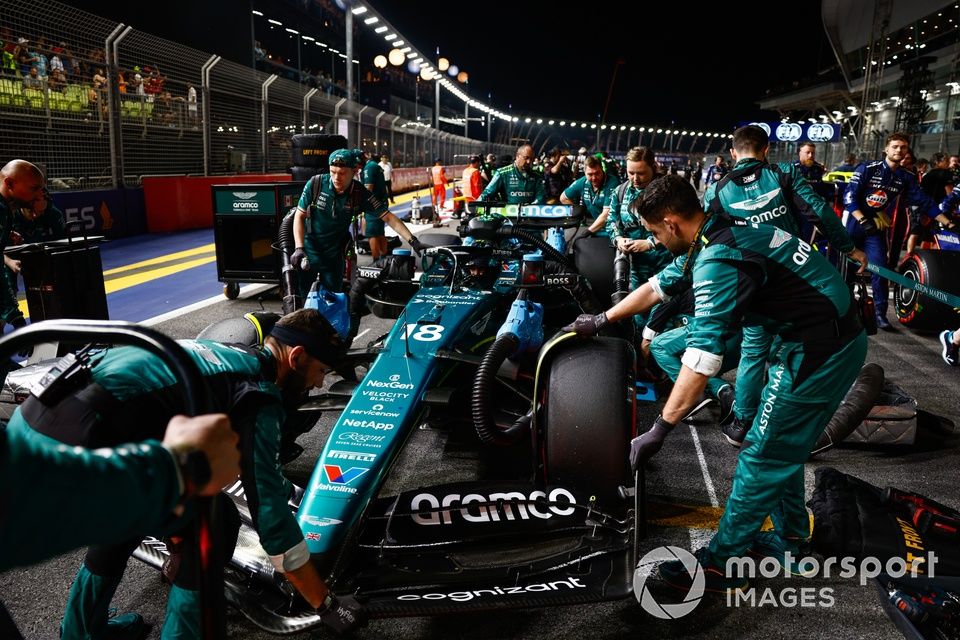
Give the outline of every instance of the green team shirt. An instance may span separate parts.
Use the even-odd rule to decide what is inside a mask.
[[[605,181],[599,189],[595,189],[585,176],[580,177],[564,190],[563,195],[569,200],[576,204],[581,204],[586,208],[590,218],[595,219],[601,215],[604,208],[608,205],[611,194],[617,189],[618,183],[614,175],[606,174]]]
[[[363,169],[362,176],[362,181],[364,185],[372,185],[371,193],[384,204],[388,201],[388,197],[383,170],[378,163],[373,160],[368,160]]]
[[[0,286],[0,321],[6,322],[14,318],[22,316],[12,289],[9,285],[7,286]],[[0,254],[4,251],[8,242],[13,222],[13,210],[6,200],[0,197]]]
[[[740,160],[721,182],[725,183],[717,194],[719,182],[708,186],[704,194],[704,208],[715,213],[720,210],[753,223],[772,225],[799,237],[805,222],[816,226],[827,238],[833,247],[846,254],[855,247],[839,218],[825,200],[815,192],[808,181],[801,176],[794,165],[786,163],[775,165],[750,158]]]
[[[543,177],[532,172],[528,173],[521,172],[514,164],[495,170],[492,179],[480,196],[481,201],[489,200],[503,202],[507,204],[545,204],[545,194]]]
[[[179,474],[171,454],[155,440],[125,445],[108,450],[93,450],[20,438],[9,438],[6,430],[0,429],[0,572],[16,566],[26,566],[80,547],[95,544],[115,544],[158,530],[172,519],[173,510],[180,500],[181,489]],[[56,526],[39,526],[50,520],[51,514],[56,514]],[[13,420],[24,420],[16,413]]]
[[[11,228],[21,235],[24,243],[32,243],[66,238],[63,213],[56,206],[51,203],[40,216],[31,221],[26,219],[20,211],[13,216]]]
[[[695,309],[687,340],[687,348],[693,359],[720,361],[724,355],[726,335],[734,324],[759,325],[790,340],[800,341],[793,332],[822,326],[831,321],[837,321],[846,316],[852,304],[851,293],[836,269],[807,243],[772,225],[755,225],[723,215],[713,215],[708,219],[693,252],[691,273]]]
[[[389,210],[386,203],[368,190],[356,178],[341,195],[335,192],[330,174],[321,174],[310,179],[306,184],[297,206],[308,212],[309,217],[306,222],[305,249],[311,262],[318,261],[314,268],[320,268],[319,262],[341,259],[342,247],[353,218],[367,213],[380,218]],[[316,199],[312,201],[313,185],[314,180],[321,180]]]
[[[227,413],[235,430],[240,434],[241,476],[249,508],[263,548],[276,564],[293,570],[290,562],[304,564],[309,557],[302,532],[287,503],[293,487],[282,473],[279,462],[281,430],[285,417],[280,390],[272,381],[275,364],[269,350],[262,351],[205,340],[181,340],[177,342],[186,351],[206,381],[213,411]],[[95,358],[91,377],[117,401],[105,418],[97,421],[83,433],[84,446],[96,447],[156,437],[163,433],[170,418],[185,411],[184,392],[176,377],[159,358],[141,349],[130,347],[107,349]],[[8,428],[12,436],[57,443],[50,438],[29,428],[18,407]]]
[[[639,189],[627,182],[624,190],[621,184],[610,194],[609,203],[609,212],[605,225],[605,229],[613,245],[616,246],[616,239],[622,236],[634,240],[640,239],[654,241],[653,235],[643,226],[639,216],[631,211],[631,204],[643,193],[643,189]],[[643,252],[631,254],[631,264],[641,277],[645,277],[659,270],[673,260],[669,250],[657,243],[654,248]],[[622,203],[620,199],[621,188],[623,195]]]

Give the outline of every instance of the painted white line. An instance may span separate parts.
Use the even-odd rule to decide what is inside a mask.
[[[359,332],[355,337],[354,339],[358,338],[369,332],[370,329],[369,328]]]
[[[221,294],[220,294],[177,309],[172,310],[163,314],[147,319],[138,324],[146,326],[152,326],[187,314],[223,301],[228,300]],[[270,284],[250,284],[240,288],[239,297],[243,297],[257,294],[277,286]]]
[[[702,472],[710,501],[713,507],[719,507],[719,504],[714,486],[710,475],[702,448],[699,439],[698,434],[694,426],[689,425],[690,431]]]

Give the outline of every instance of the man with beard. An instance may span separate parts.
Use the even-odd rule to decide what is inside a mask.
[[[729,560],[751,553],[773,558],[790,572],[805,572],[788,557],[802,558],[809,544],[810,524],[805,505],[804,465],[817,439],[861,369],[868,344],[851,292],[838,272],[807,243],[770,224],[756,226],[721,212],[706,213],[689,183],[677,176],[666,176],[650,183],[639,202],[638,210],[649,231],[678,259],[604,314],[582,315],[567,329],[584,336],[594,335],[609,323],[624,320],[693,285],[694,309],[681,371],[661,413],[649,430],[631,441],[630,461],[635,470],[660,450],[665,439],[700,398],[710,378],[720,370],[726,351],[725,335],[738,323],[764,326],[783,340],[772,359],[762,404],[740,452],[727,505],[710,546],[696,551],[707,591],[728,592],[746,587],[746,576],[731,574]],[[690,589],[692,576],[680,561],[664,563],[657,569],[662,580],[679,589]],[[772,532],[759,531],[768,514],[775,525]]]
[[[33,208],[34,202],[43,196],[45,181],[44,175],[38,167],[24,160],[17,159],[9,162],[0,170],[0,254],[4,251],[9,238],[14,218],[14,211],[25,208]],[[6,286],[0,286],[0,312],[2,316],[0,323],[0,332],[4,322],[9,322],[14,328],[25,326],[25,321],[17,306],[12,290]]]
[[[314,309],[300,309],[276,321],[261,350],[203,340],[184,340],[179,342],[203,374],[211,393],[212,410],[227,414],[240,439],[242,480],[250,513],[262,545],[278,573],[282,574],[334,630],[348,630],[358,622],[358,606],[351,597],[339,601],[332,595],[312,563],[302,532],[288,504],[293,485],[283,476],[278,455],[285,416],[282,394],[296,395],[322,384],[325,374],[341,357],[345,347],[333,327]],[[9,439],[96,448],[160,438],[170,418],[185,411],[183,389],[159,358],[134,347],[119,347],[89,354],[90,374],[66,392],[54,398],[31,395],[16,411],[8,427]],[[90,547],[70,591],[60,635],[63,640],[95,638],[140,638],[146,624],[136,612],[109,618],[109,604],[121,580],[128,559],[139,543],[139,537],[115,545]],[[161,638],[200,638],[200,608],[194,542],[188,523],[178,523],[178,537],[182,536],[181,560],[170,590]],[[230,558],[241,522],[232,501],[220,493],[224,513],[222,549]]]

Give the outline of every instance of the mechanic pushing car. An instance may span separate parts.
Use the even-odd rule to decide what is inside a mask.
[[[957,226],[947,215],[940,211],[938,204],[921,190],[915,176],[901,168],[901,162],[909,147],[909,137],[903,133],[893,133],[888,136],[885,143],[885,159],[858,165],[846,188],[844,195],[844,222],[847,230],[856,245],[864,249],[871,263],[884,267],[888,266],[888,251],[886,231],[889,227],[901,194],[909,207],[918,207],[928,218],[934,218],[950,230],[955,230]],[[871,282],[878,328],[889,330],[891,325],[886,316],[888,305],[888,287],[887,280],[873,273]],[[891,261],[895,267],[896,260],[895,256]],[[899,246],[895,255],[899,256]]]
[[[546,199],[543,177],[535,173],[531,168],[535,155],[531,145],[525,144],[517,149],[514,162],[509,166],[501,168],[495,171],[491,180],[481,194],[480,201],[497,201],[509,204],[544,204]]]
[[[368,214],[376,215],[399,234],[419,256],[424,247],[401,220],[387,208],[387,204],[366,189],[360,181],[354,179],[358,160],[353,150],[339,149],[329,155],[330,173],[315,176],[307,181],[298,204],[293,226],[295,250],[291,257],[292,265],[310,275],[300,278],[301,297],[305,298],[313,282],[318,276],[329,291],[340,292],[343,286],[344,264],[344,249],[350,238],[349,228],[353,217]]]
[[[301,392],[322,384],[326,371],[340,360],[344,350],[342,341],[327,320],[315,309],[300,309],[278,320],[261,350],[200,340],[179,341],[211,386],[213,409],[226,413],[240,437],[241,477],[254,525],[276,571],[284,575],[330,627],[344,631],[358,623],[359,607],[351,597],[341,603],[331,594],[312,563],[303,534],[287,504],[293,488],[279,467],[280,432],[285,418],[281,394]],[[11,443],[20,439],[35,443],[61,443],[92,448],[160,438],[171,416],[184,412],[183,389],[158,357],[139,349],[124,347],[90,353],[90,371],[74,387],[50,397],[32,395],[14,412],[8,427]],[[61,627],[61,638],[68,640],[106,637],[139,638],[145,621],[135,612],[108,619],[108,606],[125,570],[128,559],[142,539],[138,536],[114,545],[90,547],[71,589]],[[183,535],[180,567],[176,569],[167,604],[161,638],[199,638],[200,607],[196,579],[194,535]],[[221,493],[217,497],[223,504],[224,549],[233,550],[241,521],[232,501]]]
[[[724,356],[724,335],[735,322],[766,326],[783,340],[772,360],[760,410],[739,454],[730,497],[713,540],[695,553],[705,572],[707,590],[716,591],[743,588],[746,580],[725,574],[726,561],[752,551],[784,563],[786,551],[799,558],[811,532],[804,500],[804,462],[865,360],[867,339],[850,291],[837,271],[807,243],[769,225],[756,227],[718,211],[705,213],[690,182],[674,175],[654,180],[637,203],[645,225],[678,259],[605,313],[594,316],[583,314],[569,328],[584,336],[594,335],[609,323],[621,321],[684,289],[692,277],[695,309],[680,374],[662,412],[650,429],[631,442],[630,461],[635,470],[660,450],[667,436],[700,397],[710,377],[718,372]],[[662,564],[658,573],[667,584],[687,590],[692,579],[680,561]],[[762,534],[759,529],[769,514],[776,530]]]
[[[867,268],[864,252],[856,248],[831,207],[811,187],[807,176],[796,165],[767,163],[766,158],[769,147],[769,137],[763,129],[753,124],[738,128],[733,134],[731,154],[737,164],[720,181],[707,187],[703,201],[707,211],[724,211],[753,223],[774,226],[800,238],[803,227],[811,224],[827,238],[834,249],[860,263],[859,274]],[[776,336],[762,326],[744,326],[741,348],[741,356],[736,377],[735,398],[732,413],[722,406],[721,413],[729,416],[729,423],[720,424],[725,436],[734,447],[740,445],[760,406],[760,393],[763,386],[767,360]]]

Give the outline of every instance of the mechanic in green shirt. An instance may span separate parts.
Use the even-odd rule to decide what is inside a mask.
[[[507,204],[545,204],[545,190],[542,176],[532,171],[532,163],[535,156],[532,145],[521,145],[517,150],[514,163],[508,166],[496,170],[491,181],[482,192],[479,200],[503,202]]]
[[[802,558],[811,531],[804,499],[804,465],[816,441],[854,380],[865,359],[867,342],[852,295],[840,274],[807,243],[771,225],[755,226],[719,212],[706,214],[691,183],[672,174],[653,181],[642,196],[638,209],[648,229],[675,255],[681,272],[689,272],[694,294],[694,311],[681,371],[665,406],[651,428],[631,442],[630,461],[635,469],[661,449],[665,438],[701,396],[709,378],[719,371],[725,352],[724,334],[737,323],[765,326],[783,341],[773,357],[759,412],[738,456],[731,492],[717,531],[708,548],[697,550],[708,590],[726,592],[747,586],[744,577],[727,574],[728,560],[743,556],[749,551],[774,558],[793,572],[799,568],[787,563],[786,552]],[[608,323],[621,321],[678,292],[664,287],[657,275],[604,314],[580,316],[569,328],[582,335],[594,335]],[[658,574],[666,583],[689,590],[692,578],[681,562],[661,563]],[[774,532],[759,532],[767,515],[772,516]]]
[[[815,192],[809,181],[790,163],[770,164],[765,161],[769,145],[767,133],[757,125],[747,125],[736,130],[733,135],[731,154],[737,164],[720,181],[706,187],[703,203],[708,211],[724,211],[755,224],[771,225],[800,238],[803,225],[814,225],[836,250],[861,263],[860,272],[865,271],[867,259],[863,251],[856,248],[831,206]],[[761,326],[744,326],[732,413],[724,406],[720,412],[728,417],[728,421],[720,426],[731,445],[739,446],[759,407],[768,357],[775,342],[775,335]]]
[[[306,273],[300,280],[301,295],[305,298],[314,280],[319,276],[324,286],[332,292],[340,292],[343,286],[344,268],[344,250],[350,240],[350,226],[353,219],[368,213],[388,224],[405,240],[418,255],[424,247],[399,218],[388,210],[385,202],[366,189],[362,183],[354,178],[358,162],[354,151],[342,149],[331,152],[329,159],[330,173],[314,176],[305,184],[295,215],[293,228],[296,249],[291,257],[292,264]]]
[[[643,226],[638,214],[630,208],[632,204],[642,193],[644,189],[657,174],[657,165],[653,152],[646,147],[634,147],[626,153],[627,180],[612,192],[609,199],[609,213],[605,223],[605,229],[613,245],[621,252],[629,256],[631,261],[631,289],[635,289],[670,262],[672,258],[670,252],[656,242],[651,233]]]
[[[241,443],[241,478],[250,513],[261,544],[277,572],[290,581],[308,603],[319,610],[324,621],[333,628],[350,628],[356,619],[353,604],[344,599],[347,618],[311,562],[304,536],[288,504],[293,487],[283,474],[278,457],[285,415],[282,393],[294,397],[322,384],[325,372],[341,358],[344,344],[328,321],[315,309],[300,309],[276,321],[262,350],[202,340],[179,341],[208,383],[213,407],[228,414]],[[159,358],[141,349],[121,347],[94,354],[89,379],[63,398],[43,400],[32,394],[15,412],[7,428],[12,444],[16,439],[90,447],[112,446],[124,442],[156,439],[171,417],[185,410],[181,385]],[[61,628],[62,640],[79,640],[111,633],[111,637],[138,637],[145,624],[139,615],[131,613],[108,620],[108,607],[122,577],[129,557],[140,543],[140,535],[120,543],[90,548],[72,586]],[[199,596],[192,535],[184,535],[181,563],[168,598],[161,638],[199,638]],[[240,521],[232,501],[223,493],[217,497],[223,502],[225,561],[232,553]]]
[[[364,214],[364,235],[369,242],[371,255],[374,260],[387,253],[387,240],[385,234],[385,225],[383,219],[374,213],[368,212]],[[385,204],[388,202],[388,193],[383,170],[379,163],[370,157],[362,167],[362,181],[366,189],[372,193],[376,199]],[[354,151],[362,157],[367,157],[360,149]]]
[[[94,450],[21,438],[9,442],[6,430],[0,428],[0,571],[33,564],[85,545],[118,543],[134,536],[158,531],[175,518],[175,512],[187,497],[215,495],[239,474],[238,438],[225,414],[212,414],[191,418],[176,416],[169,421],[161,442],[151,440],[105,449]],[[200,487],[184,480],[191,478],[183,457],[193,451],[201,451],[209,469],[209,479]],[[49,518],[51,513],[56,514],[57,526],[37,526]]]
[[[587,156],[584,162],[584,175],[576,180],[568,187],[564,191],[560,198],[561,204],[574,205],[582,205],[586,208],[590,224],[585,235],[605,235],[604,226],[608,217],[610,196],[616,190],[618,183],[616,177],[607,173],[603,161],[593,156]]]
[[[15,212],[23,208],[32,207],[34,202],[42,196],[45,182],[45,177],[38,167],[26,161],[17,159],[9,162],[0,169],[0,254],[4,251],[9,239]],[[12,290],[9,286],[0,286],[0,322],[8,323],[15,327],[23,327],[26,323]]]
[[[63,239],[66,235],[63,213],[53,202],[45,187],[42,194],[31,206],[20,209],[12,215],[11,236],[12,244],[35,243]],[[4,256],[5,267],[4,272],[7,284],[11,290],[11,298],[16,299],[18,288],[17,276],[20,272],[20,261],[9,257]]]

